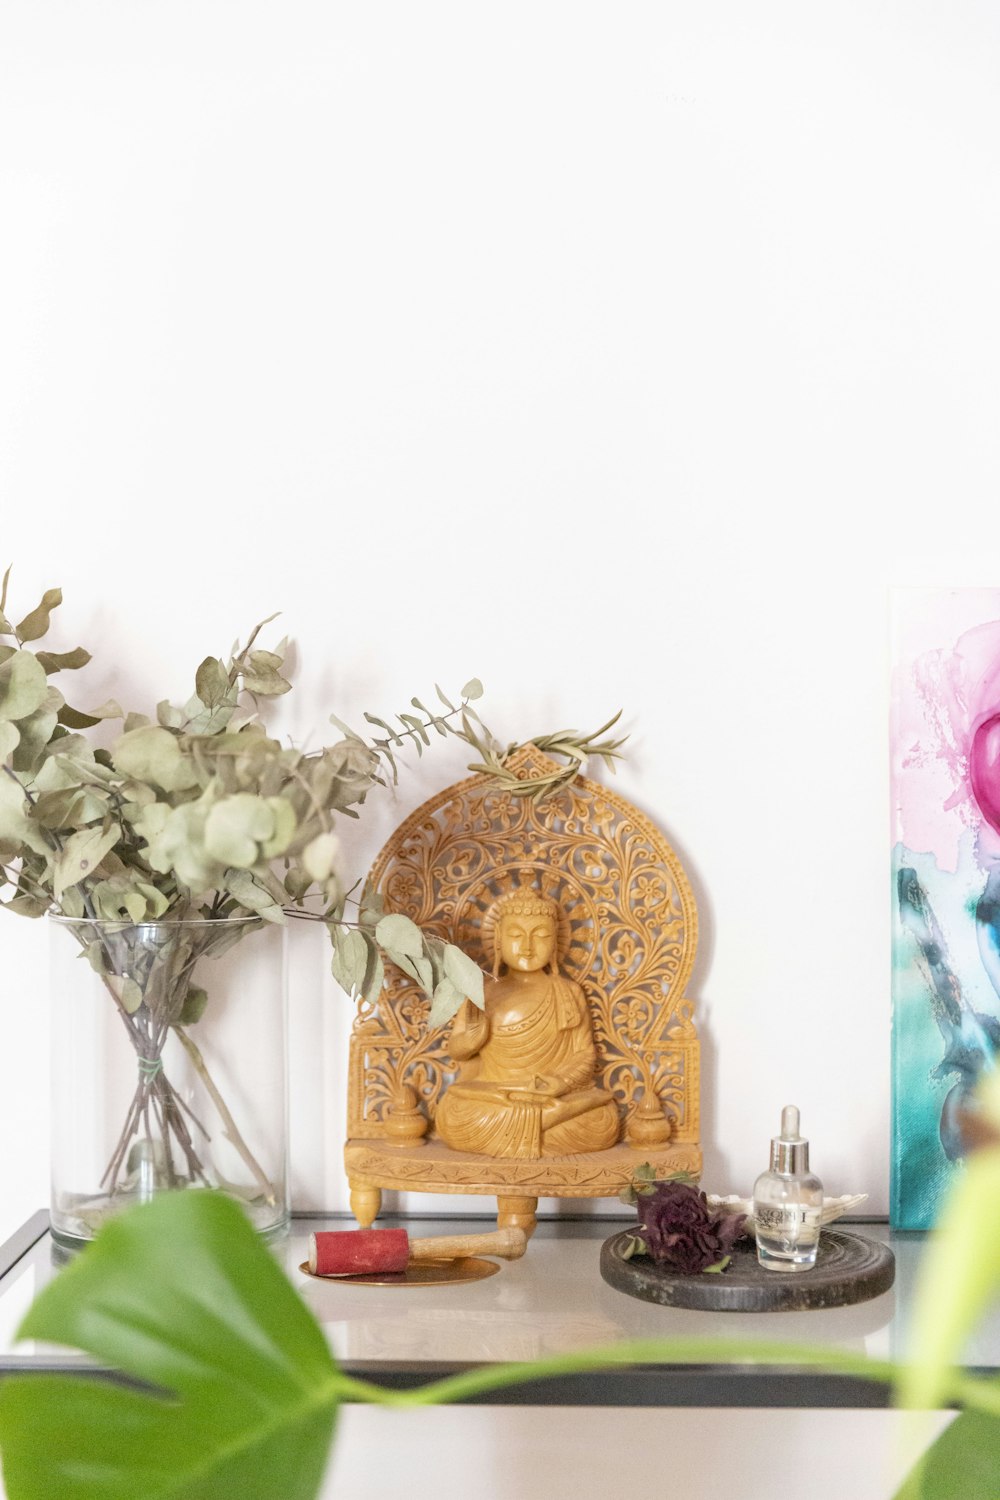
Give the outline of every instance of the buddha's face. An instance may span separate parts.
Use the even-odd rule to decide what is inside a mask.
[[[532,915],[509,915],[504,917],[500,925],[500,952],[502,960],[510,970],[529,972],[541,969],[549,963],[556,950],[557,935],[555,922],[552,916],[543,913]]]

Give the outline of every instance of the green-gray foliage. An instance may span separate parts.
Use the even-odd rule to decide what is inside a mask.
[[[337,868],[336,819],[356,815],[387,764],[395,765],[388,742],[367,743],[352,731],[318,751],[306,753],[267,735],[260,704],[290,690],[283,672],[285,643],[264,651],[256,643],[265,621],[227,659],[208,655],[195,671],[193,695],[182,705],[159,702],[154,718],[109,704],[88,711],[71,706],[49,679],[59,671],[79,669],[91,659],[83,647],[61,653],[34,651],[63,595],[54,588],[14,627],[6,614],[6,577],[0,621],[0,881],[8,887],[7,907],[32,917],[54,908],[71,917],[132,922],[253,915],[281,924],[290,909],[326,922],[333,942],[333,973],[349,992],[375,996],[383,980],[383,955],[401,964],[440,1003],[446,945],[425,936],[404,917],[391,917],[382,935],[364,896],[357,919],[349,915]],[[429,731],[451,733],[483,689],[474,679],[446,714],[403,715],[396,745],[429,743]],[[466,995],[482,1005],[482,974],[454,948],[450,969],[463,974]],[[111,715],[124,720],[108,750],[96,749],[84,732]],[[100,968],[103,953],[98,945],[89,957]]]
[[[534,744],[565,763],[559,771],[522,782],[504,766],[516,743],[503,750],[475,712],[483,685],[473,677],[454,703],[438,686],[439,710],[414,697],[395,724],[370,713],[364,717],[384,733],[368,741],[333,715],[342,737],[318,751],[302,752],[267,735],[260,704],[290,690],[284,669],[285,641],[266,651],[256,644],[265,619],[227,659],[207,655],[194,674],[194,693],[182,706],[160,701],[154,718],[108,703],[86,711],[70,705],[49,680],[55,673],[82,668],[91,658],[81,646],[64,653],[35,650],[63,596],[54,588],[14,627],[5,611],[9,568],[0,593],[0,885],[8,886],[7,908],[36,917],[53,907],[70,917],[138,921],[254,915],[279,924],[290,910],[326,922],[333,945],[333,973],[348,991],[374,997],[383,980],[383,956],[399,964],[429,995],[431,1025],[445,1025],[465,998],[483,1005],[482,973],[457,948],[425,935],[402,915],[379,920],[363,891],[355,918],[337,874],[336,817],[357,816],[373,786],[398,773],[397,752],[411,745],[420,755],[434,736],[458,736],[481,756],[473,766],[519,795],[542,796],[578,773],[589,754],[612,764],[622,740],[600,739],[615,719],[591,736],[569,731],[535,737]],[[108,750],[96,749],[83,732],[110,718],[122,718],[122,729]]]
[[[483,693],[478,679],[468,681],[455,704],[438,688],[444,711],[432,711],[413,698],[414,713],[397,714],[399,729],[374,715],[365,716],[386,733],[369,742],[335,718],[341,737],[308,753],[268,735],[261,706],[288,691],[284,640],[268,651],[257,643],[265,620],[226,658],[210,654],[196,667],[193,694],[182,704],[160,701],[152,714],[122,710],[115,701],[84,709],[68,703],[52,678],[85,666],[90,656],[82,647],[59,653],[37,649],[63,596],[54,588],[14,626],[5,607],[9,569],[0,588],[0,881],[7,910],[34,918],[52,909],[85,925],[74,932],[121,1018],[138,1063],[136,1090],[102,1181],[113,1197],[127,1180],[134,1136],[157,1122],[156,1168],[169,1186],[205,1180],[203,1163],[161,1055],[173,1030],[223,1118],[225,1130],[265,1198],[273,1191],[218,1091],[195,1040],[186,1034],[206,1012],[206,1002],[189,997],[195,959],[221,953],[228,918],[256,919],[234,928],[236,937],[296,915],[324,923],[331,937],[333,975],[351,995],[373,1000],[383,985],[385,960],[392,960],[427,993],[431,1025],[445,1025],[465,999],[483,1005],[483,974],[458,948],[422,931],[404,915],[386,914],[374,893],[347,894],[338,876],[337,820],[358,815],[372,789],[397,773],[396,750],[413,745],[420,754],[434,735],[457,735],[491,757],[500,751],[471,706]],[[147,963],[125,954],[98,923],[179,923],[188,919],[211,923],[212,937],[189,952],[181,939]],[[108,746],[87,733],[111,718],[122,722]],[[554,750],[579,762],[565,736]]]

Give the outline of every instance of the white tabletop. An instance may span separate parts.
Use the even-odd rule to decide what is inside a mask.
[[[540,1405],[529,1392],[519,1404],[395,1410],[354,1405],[343,1408],[322,1500],[398,1500],[402,1494],[417,1500],[569,1500],[646,1490],[651,1472],[670,1478],[670,1491],[699,1500],[772,1500],[781,1474],[798,1473],[811,1500],[889,1500],[915,1457],[952,1418],[948,1413],[903,1414],[890,1411],[786,1406],[780,1409],[655,1405]],[[877,1224],[851,1226],[859,1232],[891,1243],[898,1267],[894,1289],[869,1302],[825,1311],[773,1314],[704,1313],[666,1308],[624,1295],[603,1282],[599,1272],[599,1245],[621,1224],[565,1221],[541,1224],[525,1256],[486,1280],[455,1286],[382,1288],[313,1280],[300,1272],[311,1228],[350,1228],[350,1220],[298,1221],[290,1238],[272,1248],[324,1328],[340,1361],[375,1380],[382,1371],[447,1367],[503,1360],[530,1360],[560,1351],[639,1337],[703,1336],[745,1340],[801,1340],[893,1359],[905,1351],[907,1313],[923,1237],[894,1234]],[[29,1342],[13,1348],[14,1329],[35,1295],[60,1266],[60,1254],[44,1234],[0,1281],[0,1365],[7,1370],[49,1355]],[[970,1365],[1000,1365],[1000,1318],[983,1325],[966,1354]],[[485,1230],[489,1222],[407,1220],[410,1235]]]

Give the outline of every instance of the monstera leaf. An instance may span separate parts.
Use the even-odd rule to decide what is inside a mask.
[[[967,1411],[958,1415],[915,1466],[892,1500],[960,1500],[995,1500],[999,1492],[997,1454],[1000,1449],[1000,1418],[976,1411]]]
[[[103,1378],[74,1375],[11,1377],[0,1384],[0,1446],[7,1500],[228,1500],[243,1493],[257,1500],[314,1500],[322,1483],[340,1400],[376,1401],[397,1408],[481,1397],[490,1391],[536,1379],[636,1362],[812,1364],[884,1381],[903,1374],[903,1394],[929,1401],[951,1390],[967,1406],[907,1477],[895,1500],[995,1500],[1000,1428],[1000,1383],[943,1373],[983,1296],[983,1285],[949,1313],[944,1331],[930,1326],[931,1354],[905,1370],[844,1351],[734,1340],[639,1340],[601,1349],[567,1351],[527,1365],[485,1365],[413,1391],[392,1392],[352,1379],[337,1368],[319,1327],[237,1205],[219,1193],[187,1191],[167,1194],[110,1222],[91,1245],[40,1294],[21,1327],[19,1335],[70,1346],[140,1383],[141,1390]],[[959,1205],[957,1241],[946,1256],[950,1271],[967,1269],[966,1213]]]
[[[71,1346],[156,1389],[142,1392],[102,1379],[49,1376],[11,1378],[0,1386],[0,1449],[8,1500],[196,1500],[229,1500],[240,1494],[261,1500],[313,1500],[321,1483],[337,1412],[342,1377],[337,1370],[320,1329],[234,1202],[206,1191],[189,1191],[164,1196],[109,1223],[96,1239],[36,1300],[19,1335]]]

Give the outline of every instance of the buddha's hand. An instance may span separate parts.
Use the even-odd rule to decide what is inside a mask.
[[[536,1075],[532,1078],[526,1078],[522,1081],[505,1085],[506,1091],[513,1102],[523,1102],[544,1103],[550,1101],[559,1093],[563,1091],[564,1086],[561,1081],[549,1075]]]
[[[535,1090],[550,1097],[561,1095],[567,1091],[568,1083],[564,1078],[557,1074],[536,1075],[533,1085]]]
[[[532,1104],[544,1106],[552,1102],[552,1096],[550,1092],[537,1090],[527,1086],[511,1086],[504,1090],[507,1102],[513,1105],[524,1104]]]
[[[453,1024],[448,1045],[448,1050],[451,1057],[457,1061],[463,1061],[475,1055],[485,1043],[489,1035],[489,1022],[484,1012],[467,999],[457,1014]]]

